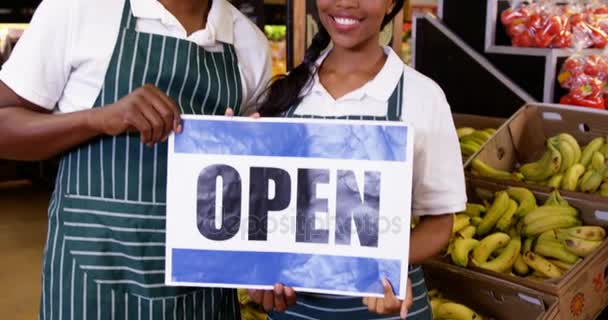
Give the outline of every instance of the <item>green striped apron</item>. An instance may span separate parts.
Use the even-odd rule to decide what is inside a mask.
[[[217,319],[239,319],[238,303],[235,290],[224,289],[164,287],[167,144],[162,143],[150,148],[141,145],[138,133],[129,133],[114,137],[103,136],[71,150],[61,160],[55,188],[49,207],[49,225],[43,270],[42,296],[39,318],[44,320],[85,319],[160,319],[164,320]],[[120,31],[101,91],[93,107],[100,107],[113,103],[146,83],[154,84],[177,102],[183,114],[214,114],[223,115],[227,106],[232,106],[238,114],[242,98],[242,88],[235,51],[232,45],[224,44],[222,52],[210,52],[189,41],[160,35],[136,32],[129,0],[125,0]]]
[[[283,313],[270,313],[267,319],[274,320],[301,319],[313,320],[338,319],[359,320],[382,319],[399,319],[399,315],[384,316],[369,312],[366,306],[362,304],[362,298],[317,294],[299,293],[297,297],[297,303]],[[413,304],[409,311],[407,319],[412,320],[431,320],[432,316],[423,273],[421,267],[412,265],[409,269],[409,275],[413,288]],[[392,121],[401,121],[402,109],[402,96],[404,81],[403,75],[388,101],[388,108],[386,116],[356,116],[326,117],[311,115],[295,115],[296,107],[291,108],[285,115],[287,117],[329,119],[371,120]]]

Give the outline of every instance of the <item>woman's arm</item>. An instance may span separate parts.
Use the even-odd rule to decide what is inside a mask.
[[[444,214],[440,215],[426,216],[421,217],[420,223],[412,231],[410,242],[410,255],[409,253],[410,264],[419,264],[432,257],[440,253],[447,245],[451,234],[453,219],[453,214]]]

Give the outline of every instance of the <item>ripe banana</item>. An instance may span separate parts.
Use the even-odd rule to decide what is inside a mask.
[[[492,260],[481,264],[479,267],[501,273],[507,271],[513,266],[517,259],[520,254],[522,244],[521,243],[521,238],[517,237],[510,241],[503,251],[499,256]]]
[[[525,188],[517,187],[509,187],[506,191],[510,197],[516,200],[519,204],[516,214],[517,216],[521,217],[525,215],[529,212],[537,208],[536,199],[533,193],[529,190]]]
[[[570,216],[566,216],[563,215],[559,216],[552,216],[539,220],[535,221],[532,223],[525,225],[523,234],[527,236],[533,236],[538,235],[546,231],[559,228],[566,228],[580,225],[582,223],[576,217]]]
[[[473,250],[479,245],[479,241],[471,238],[467,239],[461,238],[457,238],[454,242],[451,254],[452,261],[457,265],[464,267],[468,266],[469,258],[469,253]]]
[[[479,225],[482,221],[483,219],[480,217],[475,217],[471,218],[471,225],[475,226],[475,227],[479,226]]]
[[[544,205],[549,205],[562,206],[569,207],[569,203],[565,200],[557,190],[553,190],[549,195],[549,196],[545,202]]]
[[[531,251],[532,249],[535,238],[527,238],[524,242],[524,244],[522,248],[522,254],[528,251]]]
[[[497,222],[496,227],[499,231],[507,232],[515,220],[513,219],[514,215],[517,210],[518,206],[517,202],[511,199],[509,199],[509,203],[507,209],[506,209],[504,214],[501,216]]]
[[[528,225],[534,222],[545,219],[549,217],[560,216],[569,216],[574,217],[578,216],[578,211],[574,208],[569,206],[543,205],[534,210],[526,215],[523,219],[524,224]]]
[[[546,180],[553,175],[559,172],[561,167],[562,157],[560,152],[552,144],[547,142],[547,149],[541,159],[535,162],[525,164],[521,166],[520,171],[527,180],[536,181],[542,181]]]
[[[478,204],[471,203],[467,203],[465,211],[459,213],[465,214],[469,216],[470,217],[479,217],[481,214],[486,212],[486,210],[485,206]]]
[[[473,251],[473,261],[476,265],[480,265],[486,262],[490,256],[494,251],[507,245],[511,239],[507,234],[498,232],[490,235],[486,237],[480,241],[478,247],[477,245]]]
[[[562,174],[557,174],[550,178],[548,182],[547,181],[547,186],[553,189],[557,189],[560,187],[563,176]]]
[[[563,190],[571,191],[575,191],[579,180],[582,174],[583,175],[585,171],[585,167],[581,164],[577,163],[568,169],[564,175],[561,186]]]
[[[592,168],[599,172],[603,172],[606,168],[605,159],[604,155],[600,152],[596,151],[592,156],[591,165]]]
[[[608,157],[608,144],[603,144],[605,145],[602,145],[598,151],[602,153],[605,156],[603,157]]]
[[[484,141],[486,141],[490,139],[492,135],[492,134],[489,133],[483,130],[475,130],[471,135],[472,137],[480,139]]]
[[[572,237],[562,240],[562,243],[566,246],[567,250],[581,257],[585,257],[592,253],[592,252],[602,244],[602,241],[593,241],[580,239]]]
[[[482,236],[490,232],[495,225],[502,216],[509,208],[509,203],[510,199],[506,191],[497,192],[493,203],[481,222],[477,227],[477,235]]]
[[[541,241],[548,240],[558,241],[557,235],[555,231],[556,230],[551,230],[544,232],[538,236],[537,241]]]
[[[605,140],[603,137],[599,137],[594,139],[583,149],[581,156],[580,162],[585,168],[591,161],[592,157],[594,153],[600,149],[605,142]]]
[[[557,136],[548,139],[548,143],[553,145],[557,149],[558,149],[561,154],[562,158],[562,162],[558,173],[565,173],[570,167],[576,163],[576,155],[574,150],[571,144],[565,140],[561,139]]]
[[[591,169],[584,174],[580,181],[580,185],[579,187],[582,192],[590,193],[595,192],[599,188],[602,183],[603,178],[603,174],[593,169]]]
[[[439,306],[444,303],[448,302],[448,300],[440,298],[431,298],[430,300],[431,308],[433,315],[433,319],[437,319],[436,316],[436,314],[438,311]]]
[[[487,129],[483,129],[483,131],[489,133],[491,135],[493,135],[497,130],[493,128],[485,128]]]
[[[608,197],[608,182],[604,182],[600,187],[600,191],[599,192],[600,196],[604,197]],[[605,171],[608,172],[608,170]]]
[[[471,309],[464,305],[452,302],[445,302],[439,306],[435,315],[439,319],[467,320],[482,320],[481,316]]]
[[[599,241],[603,240],[606,236],[606,232],[604,228],[597,226],[581,226],[565,229],[561,229],[557,230],[557,239],[563,240],[570,237],[576,238],[584,240],[595,241]]]
[[[461,230],[457,233],[460,237],[468,239],[471,238],[473,238],[476,232],[476,227],[472,225],[470,225]]]
[[[470,224],[470,217],[464,214],[456,214],[455,216],[454,214],[452,233],[453,234],[461,230]]]
[[[562,133],[558,135],[557,134],[558,139],[562,141],[567,141],[565,142],[569,143],[573,150],[575,155],[574,159],[575,159],[574,163],[579,163],[579,162],[581,158],[581,150],[580,146],[577,141],[572,135],[566,133]]]
[[[553,264],[546,259],[539,255],[538,255],[531,251],[529,251],[523,254],[523,259],[526,264],[530,267],[544,276],[550,278],[557,278],[563,276],[563,271]]]
[[[521,180],[518,176],[507,171],[499,170],[492,167],[485,163],[481,159],[476,158],[471,161],[472,168],[478,175],[491,178],[502,180]]]
[[[560,260],[552,259],[546,259],[550,262],[564,271],[567,271],[574,267],[581,259],[578,259],[575,263],[571,264],[564,262]]]
[[[516,227],[517,226],[512,225],[508,232],[508,233],[511,238],[518,237],[520,236],[520,233]]]
[[[517,258],[514,264],[513,265],[513,269],[516,274],[522,276],[524,276],[529,273],[529,268],[527,264],[524,261],[522,256],[523,252],[517,256]]]
[[[476,131],[474,128],[468,127],[461,127],[461,128],[456,129],[458,138],[460,139],[471,134]]]
[[[542,241],[537,241],[534,248],[534,252],[547,258],[554,258],[565,262],[571,264],[575,263],[579,257],[567,250],[565,246],[561,242],[557,241],[546,240]]]

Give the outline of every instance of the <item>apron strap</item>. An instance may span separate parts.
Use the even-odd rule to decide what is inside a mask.
[[[126,28],[135,30],[136,23],[136,19],[133,15],[131,8],[131,0],[125,0],[125,1],[122,14],[121,23],[121,29],[126,29]]]
[[[387,119],[393,121],[397,121],[401,119],[402,113],[402,108],[404,77],[402,72],[401,78],[398,83],[390,97],[388,101]]]

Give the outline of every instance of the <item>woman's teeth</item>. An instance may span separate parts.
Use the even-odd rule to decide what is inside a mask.
[[[353,25],[358,23],[359,21],[355,19],[346,18],[334,17],[334,20],[339,24],[348,26]]]

